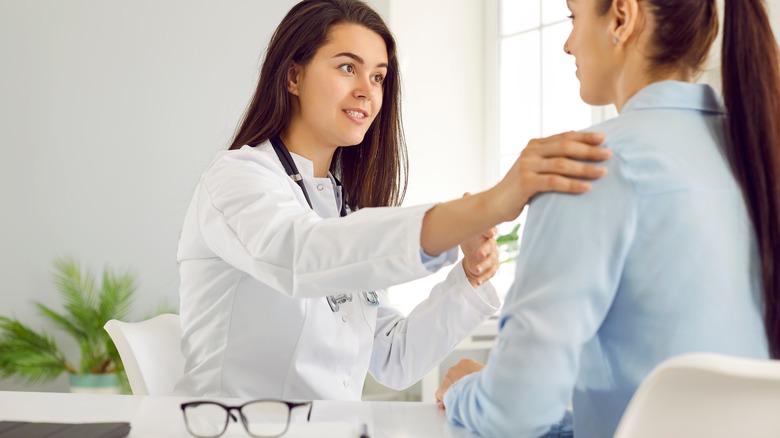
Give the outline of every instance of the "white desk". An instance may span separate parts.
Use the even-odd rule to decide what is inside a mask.
[[[65,423],[96,422],[131,422],[130,437],[156,438],[161,437],[188,437],[179,403],[195,399],[184,397],[137,396],[22,392],[0,392],[0,421],[27,421]],[[454,426],[446,420],[445,414],[430,403],[410,402],[364,402],[314,401],[310,425],[299,425],[300,429],[291,428],[291,437],[307,436],[323,438],[334,436],[341,438],[358,438],[361,424],[366,423],[371,438],[421,437],[430,438],[445,437],[458,438],[475,437],[464,429]],[[223,437],[248,437],[239,426],[239,431],[226,433]],[[243,400],[217,399],[230,404],[241,404]]]

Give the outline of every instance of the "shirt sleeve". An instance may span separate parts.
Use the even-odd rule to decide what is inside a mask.
[[[453,384],[445,395],[446,414],[450,420],[484,436],[538,437],[561,419],[570,400],[579,370],[582,346],[595,336],[611,305],[617,290],[627,252],[635,230],[637,208],[632,186],[622,172],[618,154],[608,163],[609,175],[593,183],[592,190],[585,195],[545,194],[533,199],[521,244],[515,281],[506,299],[499,322],[499,335],[484,371],[466,377]]]
[[[382,305],[378,308],[374,342],[369,371],[379,383],[394,389],[403,389],[415,383],[440,362],[464,339],[478,326],[498,310],[500,303],[495,289],[489,281],[474,289],[467,279],[459,262],[452,269],[445,280],[433,287],[429,297],[413,309],[407,317],[391,306]],[[387,302],[386,295],[380,298],[380,302]]]
[[[421,261],[427,270],[431,272],[436,272],[444,266],[454,263],[458,257],[458,248],[456,247],[446,251],[436,256],[427,255],[420,246],[420,255]]]
[[[202,257],[216,256],[260,281],[292,297],[303,298],[326,296],[336,290],[342,293],[354,293],[385,288],[429,275],[431,271],[422,263],[419,250],[422,222],[425,212],[432,206],[366,208],[341,218],[321,218],[300,203],[281,169],[260,153],[248,151],[222,158],[205,173],[195,194],[197,232],[209,251],[203,251],[180,244],[180,252]]]

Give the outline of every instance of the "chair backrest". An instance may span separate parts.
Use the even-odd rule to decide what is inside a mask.
[[[174,386],[183,374],[184,368],[184,358],[180,350],[181,330],[178,314],[163,314],[142,322],[132,323],[110,320],[103,326],[114,342],[124,365],[131,388],[134,395],[173,395]]]
[[[615,438],[676,437],[706,437],[710,438],[741,437],[759,438],[780,436],[780,361],[748,359],[709,353],[691,353],[669,359],[656,367],[639,387],[628,405],[615,434]]]

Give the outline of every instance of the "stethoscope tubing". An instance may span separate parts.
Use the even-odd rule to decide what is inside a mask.
[[[308,194],[303,182],[303,179],[299,172],[295,163],[292,158],[288,149],[279,136],[270,137],[270,142],[285,171],[292,180],[300,187],[309,206],[313,211],[313,205]],[[329,295],[326,300],[331,309],[334,313],[339,311],[341,304],[352,301],[352,294]],[[372,291],[362,293],[367,302],[373,306],[379,306],[379,301],[376,292]],[[345,201],[345,197],[342,190],[340,216],[343,217],[347,215],[347,206]],[[341,187],[341,183],[334,177],[337,187]]]

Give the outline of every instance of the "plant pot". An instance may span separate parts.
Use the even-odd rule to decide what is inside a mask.
[[[70,392],[73,393],[111,394],[119,394],[120,390],[118,376],[114,373],[108,374],[69,374]]]

